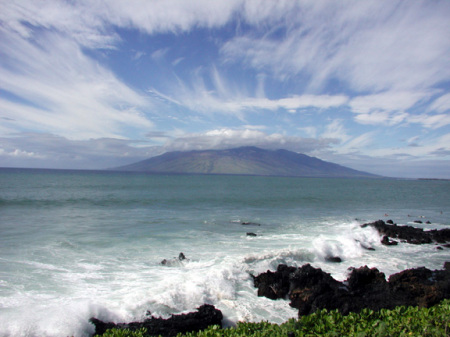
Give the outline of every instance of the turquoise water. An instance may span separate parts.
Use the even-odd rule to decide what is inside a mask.
[[[410,224],[415,220],[430,221],[431,225],[420,225],[426,228],[447,228],[450,224],[450,182],[433,180],[396,180],[281,178],[274,177],[153,175],[100,172],[1,169],[0,178],[0,336],[89,336],[94,330],[87,320],[92,316],[107,320],[124,321],[143,319],[148,309],[156,316],[191,311],[205,302],[213,304],[223,311],[228,325],[240,320],[282,322],[297,315],[285,301],[273,301],[257,297],[250,276],[274,268],[281,262],[300,266],[308,262],[330,273],[337,279],[346,279],[347,268],[365,265],[378,268],[388,275],[410,267],[425,266],[432,269],[440,268],[448,258],[448,250],[437,250],[434,245],[417,246],[404,244],[394,247],[380,246],[378,234],[369,228],[359,228],[361,223],[382,219],[391,219],[400,224]],[[344,263],[335,264],[324,261],[327,255],[340,255]],[[182,251],[189,260],[180,262],[174,259]],[[257,223],[261,226],[242,226],[242,222]],[[376,251],[366,251],[361,245],[373,246]],[[255,233],[256,237],[246,236],[247,231]],[[168,265],[160,265],[163,259],[169,260]]]

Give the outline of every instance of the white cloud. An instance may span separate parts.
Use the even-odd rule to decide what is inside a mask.
[[[397,125],[403,123],[410,123],[421,124],[425,127],[434,129],[448,125],[450,120],[448,116],[444,114],[414,114],[406,111],[427,100],[432,96],[432,91],[426,92],[394,92],[385,92],[377,94],[362,96],[358,96],[352,99],[349,104],[352,111],[356,114],[354,118],[356,122],[363,124],[374,125]],[[434,102],[429,110],[441,110],[445,109],[447,97],[444,95]]]
[[[310,126],[312,120],[301,119],[304,110],[324,110],[348,105],[354,115],[354,120],[370,130],[376,125],[408,127],[412,125],[427,128],[429,142],[401,148],[389,147],[367,151],[375,157],[423,156],[433,158],[448,152],[448,137],[432,135],[430,131],[450,125],[450,95],[443,89],[450,77],[449,2],[444,0],[407,2],[403,1],[352,1],[232,0],[228,1],[140,0],[120,1],[82,0],[78,1],[24,0],[2,2],[0,13],[0,89],[7,93],[0,98],[0,134],[5,135],[33,131],[35,136],[8,138],[12,143],[2,143],[1,158],[39,160],[38,156],[63,158],[64,144],[71,151],[59,162],[85,163],[106,149],[111,153],[103,156],[105,161],[115,157],[143,158],[147,144],[114,143],[110,137],[142,139],[155,129],[150,115],[166,123],[188,121],[192,125],[198,114],[229,114],[245,123],[263,124],[267,113],[250,120],[249,115],[260,110],[299,113],[295,119]],[[156,88],[143,94],[125,83],[101,62],[125,45],[130,29],[154,36],[158,33],[190,33],[199,28],[222,28],[233,22],[235,37],[220,31],[215,31],[214,45],[220,49],[219,58],[208,64],[197,64],[198,69],[184,68],[193,61],[190,54],[173,56],[172,66],[177,83],[164,78],[166,91],[156,80],[147,86]],[[340,153],[357,153],[373,145],[373,134],[369,132],[357,136],[341,118],[327,123],[316,118],[316,127],[289,126],[317,139],[295,137],[267,131],[284,125],[247,126],[242,129],[219,128],[203,133],[193,133],[192,129],[179,130],[170,137],[162,131],[150,134],[168,149],[182,149],[252,145],[273,148],[286,148],[302,152],[325,151],[339,143]],[[152,49],[136,48],[130,58],[143,64],[145,55],[158,59],[164,57],[172,46],[155,44]],[[229,70],[236,71],[235,67],[255,76],[239,83]],[[192,78],[176,77],[188,74],[191,69],[194,74]],[[294,119],[279,115],[277,122]],[[149,154],[163,150],[159,147],[149,150]],[[227,115],[220,125],[230,120]],[[123,28],[129,31],[120,37]]]
[[[448,79],[450,75],[447,65],[450,61],[448,32],[450,28],[448,17],[450,10],[447,1],[419,2],[407,3],[399,1],[266,1],[243,0],[215,1],[202,0],[192,1],[174,0],[154,1],[132,0],[124,2],[120,0],[109,1],[107,6],[101,1],[84,0],[73,3],[68,2],[35,0],[31,1],[12,2],[2,6],[3,12],[0,17],[7,27],[28,38],[34,34],[27,23],[59,31],[87,48],[115,48],[120,39],[114,31],[114,26],[122,28],[134,28],[149,34],[165,32],[186,32],[198,27],[218,28],[237,18],[249,24],[256,29],[250,33],[236,36],[222,47],[222,56],[230,61],[242,60],[256,69],[270,69],[281,78],[302,74],[309,76],[310,88],[320,88],[333,78],[351,85],[354,90],[415,90],[427,88]]]
[[[450,93],[448,93],[441,96],[434,101],[429,108],[430,111],[436,111],[441,113],[450,110]]]
[[[401,92],[390,91],[386,92],[362,96],[358,96],[352,99],[349,104],[353,112],[358,113],[369,113],[373,111],[404,111],[412,107],[419,101],[429,97],[431,93],[421,92],[413,92],[405,91]]]
[[[131,141],[107,138],[102,138],[86,140],[71,140],[64,137],[42,133],[23,133],[10,137],[0,137],[0,166],[7,167],[29,167],[52,168],[77,169],[104,169],[130,163],[150,157],[162,153],[161,147],[151,146],[147,144],[144,146],[134,146]]]
[[[409,146],[408,142],[406,146],[382,147],[365,150],[365,154],[374,158],[381,158],[390,159],[388,158],[398,159],[402,157],[412,161],[419,159],[444,159],[450,157],[450,132],[441,136],[427,138],[422,140],[421,144],[416,144],[416,146]]]
[[[337,147],[335,147],[324,153],[323,157],[327,160],[334,162],[360,170],[391,177],[418,178],[449,178],[450,160],[450,134],[436,137],[423,138],[420,143],[416,143],[417,137],[409,138],[404,145],[391,146],[387,143],[380,144],[379,139],[380,135],[376,132],[368,132],[351,139]]]
[[[249,90],[242,86],[229,82],[214,66],[207,76],[203,76],[202,70],[198,68],[192,81],[194,85],[190,86],[180,80],[178,88],[173,97],[155,91],[153,92],[165,99],[186,107],[192,110],[207,113],[219,112],[236,114],[243,120],[243,112],[262,109],[276,111],[274,110],[283,109],[292,113],[297,112],[298,109],[309,108],[325,109],[342,106],[348,102],[348,97],[344,95],[314,95],[310,94],[298,95],[293,95],[278,99],[270,99],[263,96],[263,91],[261,88],[261,84],[257,86],[256,96],[252,96],[248,94]],[[208,86],[206,82],[210,82],[213,84]]]
[[[100,7],[91,0],[85,4],[81,2],[74,3],[51,0],[23,0],[25,1],[3,2],[0,14],[0,19],[8,31],[13,31],[21,35],[25,39],[30,39],[35,36],[33,29],[37,27],[52,31],[57,31],[69,37],[79,45],[89,48],[114,48],[119,38],[100,16],[98,11],[102,12],[106,12],[108,8]]]
[[[422,124],[424,127],[432,129],[437,129],[445,126],[450,125],[450,115],[448,114],[420,114],[418,115],[410,116],[408,120],[411,124],[412,123]]]
[[[132,60],[137,61],[146,55],[146,53],[142,51],[133,51],[134,53],[132,57]]]
[[[301,74],[309,77],[310,88],[317,90],[324,87],[330,79],[336,79],[348,84],[356,91],[360,92],[370,90],[380,91],[385,90],[423,90],[450,78],[450,71],[447,65],[450,61],[450,41],[447,34],[450,29],[448,17],[450,10],[447,1],[423,2],[375,1],[318,1],[301,3],[298,7],[293,5],[286,17],[286,21],[279,21],[280,29],[284,28],[288,33],[281,36],[271,34],[264,31],[259,34],[249,34],[235,37],[222,47],[222,56],[229,62],[243,61],[256,69],[269,69],[281,79]]]
[[[361,124],[374,125],[386,125],[390,126],[398,124],[406,120],[409,115],[403,111],[399,112],[381,111],[372,111],[374,112],[358,114],[354,118],[356,122]]]
[[[167,53],[169,52],[169,48],[162,48],[155,51],[151,54],[151,56],[154,60],[159,61],[164,58]]]
[[[362,134],[351,139],[346,142],[338,151],[342,153],[346,151],[353,151],[364,152],[363,148],[364,149],[373,144],[375,140],[375,137],[376,133],[374,132],[369,132]]]
[[[226,128],[210,130],[202,133],[187,133],[181,130],[175,130],[169,133],[161,132],[152,132],[148,134],[149,138],[165,143],[157,146],[146,143],[138,143],[128,140],[104,138],[85,140],[73,140],[50,134],[24,133],[11,137],[0,138],[0,166],[7,167],[47,167],[73,169],[81,168],[86,169],[103,169],[127,164],[148,158],[169,151],[177,151],[232,148],[243,146],[256,146],[268,149],[277,149],[281,148],[303,153],[314,153],[329,148],[334,144],[338,143],[338,140],[321,138],[317,139],[288,136],[276,133],[268,133],[258,130],[257,125],[256,128],[235,129]]]
[[[329,124],[325,126],[325,131],[320,135],[324,138],[338,139],[342,141],[342,142],[346,142],[351,137],[347,134],[348,130],[343,126],[343,121],[339,119],[334,119],[336,120],[332,120]]]
[[[186,134],[178,137],[170,141],[164,146],[167,151],[180,151],[193,150],[216,149],[223,149],[244,146],[255,146],[268,149],[279,149],[281,148],[304,153],[309,153],[326,148],[338,142],[336,139],[331,139],[323,138],[317,139],[288,136],[277,133],[270,134],[254,129],[235,129],[224,128],[220,129],[216,129],[201,133]]]
[[[247,109],[264,109],[271,110],[284,109],[290,112],[294,112],[298,109],[310,107],[313,108],[325,109],[340,106],[347,102],[347,97],[340,95],[336,96],[324,95],[302,95],[300,96],[296,95],[290,97],[273,100],[265,98],[246,98],[239,100],[224,102],[223,106],[227,109],[234,111],[239,111]]]
[[[299,130],[303,132],[310,137],[315,138],[317,134],[317,128],[315,127],[309,126],[311,127],[302,127],[298,128]]]
[[[242,0],[215,1],[203,0],[192,1],[176,0],[151,1],[141,0],[129,0],[125,2],[120,0],[110,0],[106,9],[102,1],[83,0],[85,9],[94,10],[99,17],[108,22],[123,28],[136,28],[146,33],[151,34],[158,32],[179,32],[188,31],[194,27],[207,27],[205,28],[217,27],[225,24],[240,6]]]
[[[2,97],[0,101],[3,117],[12,118],[16,122],[9,125],[17,131],[32,130],[51,133],[75,139],[84,139],[102,137],[125,137],[124,129],[131,128],[138,130],[150,128],[153,124],[142,113],[143,109],[149,107],[149,101],[116,78],[114,74],[85,55],[78,44],[60,34],[47,32],[32,40],[22,38],[15,33],[1,30],[0,54],[6,61],[9,67],[0,67],[0,88],[21,99],[10,100]]]
[[[0,149],[0,157],[5,156],[23,158],[29,158],[44,159],[47,157],[33,152],[24,151],[19,149],[15,149],[9,152],[1,148]]]

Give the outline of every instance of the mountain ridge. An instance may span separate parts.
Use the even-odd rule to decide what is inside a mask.
[[[167,152],[161,155],[127,165],[111,169],[118,171],[140,172],[166,174],[211,174],[234,175],[275,176],[310,177],[368,177],[375,178],[380,176],[353,169],[302,154],[282,149],[274,150],[267,150],[250,146],[221,150],[200,150]]]

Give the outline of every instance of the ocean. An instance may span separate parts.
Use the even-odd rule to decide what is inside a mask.
[[[90,336],[95,329],[88,319],[93,316],[105,321],[126,322],[146,319],[146,315],[164,316],[192,311],[204,303],[213,304],[224,313],[224,325],[229,326],[239,321],[267,321],[281,323],[297,315],[297,311],[289,307],[288,301],[258,297],[251,276],[276,268],[281,263],[298,266],[308,263],[329,273],[338,280],[346,280],[349,267],[376,267],[388,276],[408,268],[424,266],[430,269],[441,269],[445,261],[450,261],[449,249],[438,250],[435,245],[414,245],[402,243],[397,246],[383,246],[377,233],[371,227],[361,228],[361,223],[390,219],[399,224],[412,224],[415,219],[424,222],[415,226],[441,229],[450,227],[450,180],[342,179],[232,176],[156,175],[95,171],[77,171],[0,169],[0,336]],[[342,263],[327,262],[326,256],[340,256]],[[181,251],[187,260],[177,260]],[[374,252],[363,247],[374,247]]]

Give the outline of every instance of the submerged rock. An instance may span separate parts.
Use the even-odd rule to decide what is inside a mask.
[[[181,264],[179,263],[185,260],[188,260],[184,254],[185,253],[180,252],[178,258],[168,259],[170,260],[164,259],[161,262],[162,265],[171,266],[177,266]]]
[[[272,299],[286,298],[290,300],[290,305],[299,310],[299,316],[306,315],[321,309],[333,310],[338,309],[341,313],[358,312],[365,308],[376,310],[384,308],[391,309],[397,306],[404,305],[424,306],[428,307],[436,304],[446,298],[450,298],[450,263],[445,263],[445,269],[432,271],[425,268],[410,269],[393,275],[386,281],[385,275],[375,268],[362,267],[350,269],[350,273],[346,281],[340,282],[336,280],[329,274],[308,264],[298,268],[279,265],[276,272],[269,271],[254,277],[254,284],[258,289],[258,296],[265,296]]]
[[[241,222],[241,225],[248,226],[261,226],[261,224],[253,222]]]
[[[185,333],[203,330],[212,325],[217,325],[222,326],[222,321],[223,317],[222,312],[211,305],[204,304],[194,312],[186,314],[174,315],[167,319],[151,317],[142,322],[118,323],[104,322],[95,318],[91,318],[90,322],[95,325],[95,335],[103,335],[107,330],[112,328],[123,329],[138,330],[146,327],[148,336],[159,335],[166,337],[175,336],[179,333]]]

